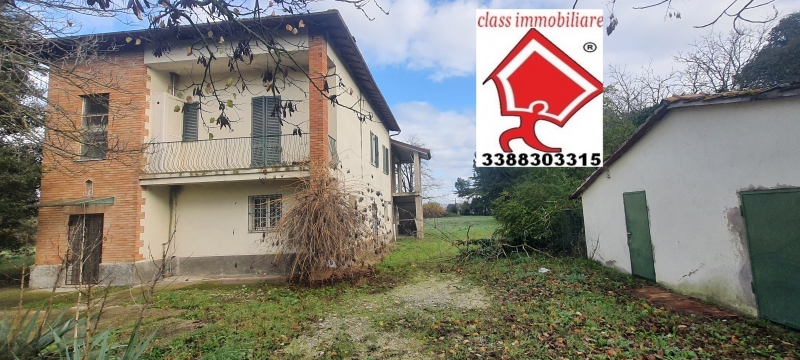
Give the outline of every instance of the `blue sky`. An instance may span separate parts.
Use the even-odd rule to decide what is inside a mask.
[[[470,177],[475,138],[475,10],[481,8],[570,8],[573,0],[375,0],[391,12],[386,16],[371,4],[364,9],[375,19],[371,21],[351,5],[326,0],[312,5],[315,10],[339,9],[402,129],[400,140],[414,134],[432,150],[431,169],[443,185],[441,202],[452,201],[453,184],[456,177]],[[633,6],[651,5],[657,0],[618,0],[613,10],[619,20],[618,29],[604,40],[604,62],[609,65],[623,65],[634,71],[649,63],[656,72],[665,73],[674,67],[671,57],[710,31],[727,32],[732,29],[730,19],[722,19],[714,28],[698,29],[693,27],[713,20],[732,0],[674,0],[672,7],[682,15],[680,20],[668,19],[663,6],[647,10],[634,10]],[[84,25],[83,32],[105,32],[125,29],[124,25],[110,19],[92,22],[91,27]],[[783,15],[800,10],[800,0],[776,0],[775,7]],[[608,16],[610,9],[607,0],[579,0],[579,8],[603,8]],[[773,9],[764,7],[762,12],[751,14],[756,18],[770,13]]]

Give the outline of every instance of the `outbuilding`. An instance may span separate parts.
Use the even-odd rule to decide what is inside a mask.
[[[587,249],[590,258],[623,272],[649,279],[677,292],[712,302],[751,316],[759,316],[800,329],[800,205],[800,82],[762,90],[672,97],[662,101],[631,138],[582,184],[571,197],[582,199]]]

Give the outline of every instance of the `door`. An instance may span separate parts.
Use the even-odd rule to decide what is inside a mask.
[[[67,274],[66,280],[68,285],[89,284],[94,284],[98,282],[99,278],[99,267],[102,255],[103,221],[103,214],[88,214],[84,215],[70,215],[69,220],[69,231],[68,236],[69,244],[69,250]]]
[[[252,107],[251,158],[252,167],[260,167],[273,165],[277,165],[281,163],[281,131],[282,123],[280,119],[281,115],[280,104],[280,96],[275,96],[265,97],[252,97]]]
[[[780,190],[741,192],[742,207],[747,233],[749,252],[753,277],[753,287],[760,316],[779,323],[800,329],[800,282],[796,279],[800,271],[800,188]]]
[[[627,232],[627,240],[629,249],[631,264],[631,271],[633,275],[655,281],[656,277],[654,266],[654,259],[649,224],[649,217],[645,191],[639,191],[637,192],[629,192],[623,194],[623,198]]]

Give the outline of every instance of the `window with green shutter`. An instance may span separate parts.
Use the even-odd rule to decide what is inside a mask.
[[[389,173],[389,152],[388,147],[384,146],[382,147],[383,153],[383,173],[388,175]]]
[[[379,145],[379,141],[377,135],[370,131],[370,162],[374,167],[379,168],[380,158]]]
[[[280,111],[275,110],[281,101],[279,96],[261,96],[252,98],[252,116],[251,120],[252,124],[251,141],[252,166],[259,167],[281,164],[281,128]]]
[[[182,141],[198,141],[198,129],[199,107],[199,103],[195,102],[196,103],[184,103],[183,112],[183,126]]]

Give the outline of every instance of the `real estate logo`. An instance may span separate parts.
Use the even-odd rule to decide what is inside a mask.
[[[477,48],[476,137],[478,166],[602,166],[602,96],[602,68],[603,10],[477,10]]]

